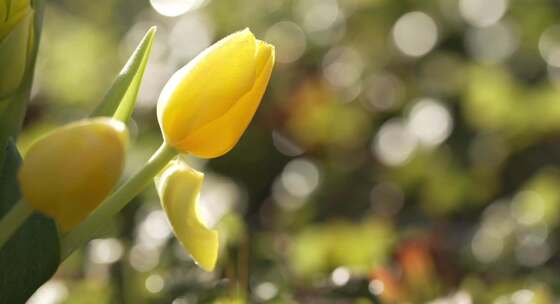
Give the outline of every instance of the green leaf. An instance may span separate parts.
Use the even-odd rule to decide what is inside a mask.
[[[103,100],[90,116],[111,116],[124,122],[129,120],[134,108],[141,82],[147,63],[151,50],[156,30],[156,27],[151,27],[147,32],[144,37],[131,56],[114,81],[111,87],[106,94]]]
[[[0,252],[0,304],[24,303],[35,291],[55,273],[60,261],[60,243],[56,226],[54,221],[35,212],[4,246]],[[0,216],[4,215],[21,197],[18,183],[16,178],[18,169],[21,163],[21,158],[14,143],[10,141],[7,147],[5,164],[0,173]]]

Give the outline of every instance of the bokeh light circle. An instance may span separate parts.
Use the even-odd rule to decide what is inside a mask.
[[[501,19],[505,13],[507,8],[507,0],[461,0],[459,3],[460,12],[463,18],[470,24],[474,26],[483,27],[493,25]]]
[[[393,28],[392,33],[394,41],[398,49],[403,53],[409,56],[418,57],[425,55],[433,49],[438,39],[438,31],[437,26],[433,18],[422,12],[416,11],[405,14],[398,19]]]
[[[178,16],[183,14],[189,11],[197,8],[201,6],[204,2],[204,0],[150,0],[150,3],[154,9],[160,14],[165,16],[172,17]]]
[[[265,35],[265,40],[276,46],[276,60],[281,63],[290,63],[299,59],[305,51],[306,47],[306,37],[303,31],[296,23],[289,21],[282,21],[275,24],[268,29]]]

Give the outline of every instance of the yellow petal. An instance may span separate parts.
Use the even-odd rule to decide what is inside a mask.
[[[197,171],[178,161],[173,161],[161,175],[155,179],[156,184],[163,208],[168,217],[174,232],[179,241],[191,255],[194,260],[200,267],[206,271],[212,271],[215,266],[218,254],[218,249],[219,243],[217,231],[209,229],[202,223],[198,210],[198,199],[204,176],[202,173]]]
[[[256,47],[255,36],[247,29],[228,36],[213,45],[200,54],[188,64],[173,75],[162,91],[158,103],[158,118],[167,142],[172,145],[181,140],[192,131],[221,115],[230,108],[242,96],[252,87],[255,77],[255,53]]]
[[[176,145],[179,150],[185,150],[199,157],[206,158],[211,158],[220,156],[226,153],[233,148],[238,141],[252,119],[258,107],[263,96],[270,78],[275,59],[274,46],[258,40],[258,50],[256,57],[258,76],[253,86],[237,103],[221,116],[201,128]]]
[[[6,22],[8,15],[7,17],[8,9],[8,2],[5,0],[1,1],[0,2],[0,25],[4,25],[2,24]]]
[[[11,31],[7,33],[4,39],[0,39],[0,68],[0,95],[0,99],[14,92],[20,85],[23,79],[25,73],[28,58],[27,53],[28,53],[32,22],[33,17],[30,11],[25,11],[26,13],[18,22],[14,27],[10,28]]]
[[[28,8],[30,8],[31,2],[30,0],[10,0],[11,4],[12,8],[11,7],[11,12],[15,12],[15,13],[19,12]]]
[[[5,36],[26,16],[32,13],[33,9],[31,8],[29,0],[19,0],[9,1],[12,3],[9,3],[4,0],[0,0],[0,41],[2,41]],[[8,4],[12,5],[8,8]]]
[[[126,126],[121,122],[108,118],[96,118],[98,119],[85,120],[70,124],[55,130],[33,144],[28,151],[18,176],[23,196],[26,202],[38,210],[54,218],[59,224],[62,231],[68,231],[82,221],[109,194],[121,175],[124,165],[127,136]]]

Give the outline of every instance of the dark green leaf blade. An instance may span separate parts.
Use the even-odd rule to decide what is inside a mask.
[[[147,32],[119,74],[114,81],[111,87],[106,94],[103,100],[93,112],[90,116],[112,116],[126,123],[133,112],[141,82],[151,50],[156,30],[156,27],[151,27]]]
[[[38,213],[34,213],[4,246],[0,252],[0,304],[24,303],[35,291],[55,273],[60,262],[60,243],[56,226],[54,221]],[[4,215],[21,197],[19,186],[16,178],[18,169],[21,163],[21,158],[14,143],[9,141],[7,148],[5,164],[0,174],[0,216]]]

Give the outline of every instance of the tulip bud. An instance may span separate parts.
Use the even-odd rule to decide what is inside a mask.
[[[37,210],[49,215],[57,221],[62,231],[68,231],[79,223],[94,209],[98,206],[114,187],[122,173],[124,165],[128,134],[126,127],[122,122],[108,118],[95,118],[72,123],[57,129],[32,144],[27,153],[18,176],[24,200]]]
[[[30,0],[0,0],[0,42],[8,32],[26,16],[31,13]]]
[[[0,0],[0,98],[8,95],[18,88],[23,78],[28,58],[28,51],[30,47],[30,41],[32,29],[33,9],[31,8],[29,0]]]
[[[233,148],[245,130],[254,115],[267,86],[274,63],[275,54],[273,46],[254,38],[256,37],[248,29],[229,35],[208,48],[173,75],[163,89],[158,101],[158,118],[166,143],[182,152],[191,153],[199,157],[210,158],[221,156]]]
[[[212,271],[215,266],[217,258],[219,244],[217,231],[209,229],[202,223],[198,211],[198,200],[204,177],[202,173],[197,171],[178,161],[173,161],[155,180],[156,185],[161,201],[162,206],[166,213],[175,234],[181,243],[191,255],[193,259],[200,267],[206,271]]]

